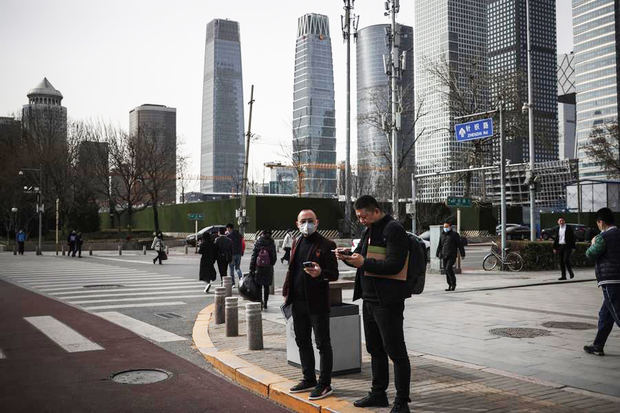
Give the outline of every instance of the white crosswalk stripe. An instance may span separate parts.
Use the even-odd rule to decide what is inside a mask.
[[[118,312],[101,312],[97,315],[103,318],[118,325],[126,328],[143,337],[154,341],[161,342],[184,341],[187,339],[146,323]]]
[[[104,348],[78,333],[78,332],[51,316],[47,315],[43,316],[23,317],[27,321],[53,341],[68,352],[79,352],[104,350]]]
[[[113,305],[95,306],[84,306],[83,308],[87,310],[98,310],[111,309],[130,308],[149,307],[174,306],[185,305],[186,303],[182,301],[176,301],[172,302],[159,302],[145,303],[139,304],[133,303]]]

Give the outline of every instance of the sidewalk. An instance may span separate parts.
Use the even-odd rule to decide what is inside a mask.
[[[585,411],[608,412],[620,411],[620,397],[595,392],[557,382],[548,381],[532,375],[523,375],[486,365],[463,362],[459,355],[450,358],[434,352],[419,352],[423,346],[413,345],[407,339],[412,367],[411,406],[415,411],[427,412],[474,411],[523,411],[568,412]],[[225,325],[214,325],[211,315],[212,306],[207,307],[199,314],[194,329],[194,342],[206,359],[225,375],[252,390],[298,411],[364,411],[353,407],[352,402],[366,395],[370,387],[370,359],[362,345],[362,373],[333,377],[334,396],[312,403],[307,400],[308,393],[290,395],[287,390],[301,378],[300,369],[287,364],[284,320],[279,313],[279,303],[273,300],[268,311],[263,313],[264,350],[248,351],[243,303],[239,311],[239,337],[225,337]],[[434,318],[438,318],[438,308],[432,306],[433,300],[446,299],[455,301],[450,311],[463,311],[460,306],[467,294],[488,294],[485,289],[514,287],[521,286],[523,290],[557,288],[560,293],[569,287],[582,289],[589,282],[574,282],[567,286],[556,287],[557,273],[552,272],[539,274],[520,273],[491,278],[483,273],[461,276],[462,291],[448,295],[443,292],[443,277],[430,276],[425,293],[411,305],[408,299],[405,323],[422,310],[434,312]],[[425,330],[418,330],[420,335],[428,336],[432,345],[442,344],[455,347],[469,340],[459,331],[453,330],[438,337]],[[618,363],[617,357],[590,358],[571,342],[571,355],[593,364],[589,367],[596,370],[598,363],[612,363],[610,367]],[[531,364],[527,354],[512,353],[516,344],[505,344],[507,359],[526,366]],[[531,352],[537,352],[541,345],[528,341],[518,344]],[[572,365],[564,365],[565,370],[574,369],[573,374],[578,377],[583,361]],[[392,378],[387,396],[393,401],[395,392]],[[478,348],[476,355],[484,361],[485,348]],[[406,336],[416,335],[416,330],[406,326]],[[576,275],[582,281],[589,275],[586,271]],[[439,321],[437,331],[448,329]],[[542,284],[542,287],[525,287],[530,284]],[[373,410],[377,412],[388,412],[390,408]],[[485,328],[494,323],[486,320]],[[501,293],[515,291],[509,288]],[[427,319],[430,329],[433,323]],[[501,352],[501,346],[493,352]],[[590,318],[597,318],[593,312]],[[560,334],[562,340],[568,339]]]

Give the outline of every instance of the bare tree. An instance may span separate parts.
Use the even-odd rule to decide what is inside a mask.
[[[603,170],[607,173],[610,178],[620,178],[620,137],[618,119],[595,127],[590,133],[587,145],[582,146],[587,156],[602,166]]]

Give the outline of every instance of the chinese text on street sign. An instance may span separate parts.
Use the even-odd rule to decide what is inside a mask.
[[[487,118],[459,124],[455,124],[455,130],[456,140],[460,142],[465,141],[487,138],[493,136],[493,122],[491,118]]]

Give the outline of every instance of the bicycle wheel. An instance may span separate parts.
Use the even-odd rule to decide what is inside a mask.
[[[486,271],[490,271],[494,269],[498,265],[499,261],[496,256],[492,254],[488,254],[484,259],[482,265],[484,270]]]
[[[523,266],[523,261],[522,257],[518,254],[514,252],[512,252],[506,255],[506,264],[511,271],[517,272],[521,270]]]

